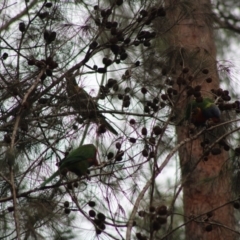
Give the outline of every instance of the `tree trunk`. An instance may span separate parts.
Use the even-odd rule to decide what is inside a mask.
[[[221,155],[215,155],[209,154],[204,162],[203,151],[201,144],[207,134],[204,133],[197,139],[185,145],[179,150],[179,154],[182,174],[183,194],[184,211],[186,226],[186,239],[193,240],[219,240],[236,239],[237,235],[234,231],[235,225],[233,204],[227,204],[231,199],[231,181],[229,167],[229,158],[227,153],[223,149]],[[219,84],[216,62],[216,51],[214,41],[213,30],[211,24],[211,5],[209,0],[200,0],[198,1],[187,1],[183,2],[177,1],[172,2],[168,7],[168,16],[173,27],[169,33],[167,39],[170,44],[171,54],[169,63],[174,73],[172,76],[176,83],[179,76],[186,81],[193,87],[200,85],[202,96],[214,99],[211,89],[216,89]],[[185,90],[186,86],[180,82],[175,87],[181,94],[176,105],[176,112],[183,117],[187,103],[192,98],[188,98]],[[189,123],[177,126],[178,143],[189,137]],[[206,83],[206,78],[213,78],[211,83]],[[190,70],[186,75],[183,70],[184,68]],[[202,128],[197,128],[196,132]],[[214,141],[212,138],[210,144]],[[207,215],[208,211],[212,213]]]

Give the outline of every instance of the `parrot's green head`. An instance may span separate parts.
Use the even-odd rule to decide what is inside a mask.
[[[97,147],[96,149],[95,145],[91,144],[88,144],[84,145],[80,147],[83,151],[86,156],[86,158],[88,161],[90,166],[98,166],[99,164],[98,160],[97,159]]]

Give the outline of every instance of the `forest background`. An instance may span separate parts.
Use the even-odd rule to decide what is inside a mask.
[[[4,0],[0,3],[1,17],[0,34],[1,65],[0,78],[0,147],[0,205],[0,239],[152,239],[205,239],[239,239],[239,157],[240,153],[239,138],[239,59],[240,7],[238,1],[181,0],[157,1],[138,0],[72,1],[50,1],[28,0],[20,2]],[[89,174],[78,177],[70,171],[66,176],[60,175],[45,186],[40,186],[58,167],[60,161],[74,148],[90,143],[97,147],[99,165],[89,168]],[[197,113],[203,113],[206,107],[193,108],[193,101],[201,102],[210,98],[221,112],[219,122],[212,122],[213,117],[205,118],[197,114],[198,125],[194,119]],[[76,79],[76,85],[69,85],[69,77]],[[89,100],[94,107],[90,115]],[[82,88],[88,95],[79,94]],[[73,94],[69,90],[73,86]]]

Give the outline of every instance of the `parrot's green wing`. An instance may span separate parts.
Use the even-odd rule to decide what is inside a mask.
[[[60,171],[63,169],[67,169],[72,172],[76,173],[79,176],[86,174],[88,168],[94,165],[97,166],[98,162],[96,158],[97,151],[96,147],[92,144],[86,144],[88,145],[83,145],[74,150],[69,153],[69,155],[60,162]]]
[[[102,124],[111,132],[116,135],[118,135],[117,131],[107,122],[104,116],[100,113],[99,112],[98,106],[97,104],[93,99],[84,89],[79,87],[76,82],[75,78],[71,75],[67,77],[66,78],[67,92],[70,99],[70,103],[74,110],[78,111],[81,116],[85,119],[89,119],[93,122]]]
[[[67,82],[66,80],[67,90],[68,96],[70,100],[70,103],[74,110],[78,111],[80,115],[84,118],[89,118],[96,117],[97,113],[97,105],[92,98],[84,89],[79,87],[76,82],[75,78],[71,75],[67,77],[66,78]]]
[[[73,150],[60,162],[59,166],[59,170],[56,172],[41,185],[41,187],[45,186],[48,183],[58,175],[59,175],[59,173],[67,170],[72,172],[79,176],[86,175],[87,173],[88,168],[92,166],[98,166],[98,162],[96,157],[97,153],[97,151],[96,147],[92,144],[87,144],[79,147]]]

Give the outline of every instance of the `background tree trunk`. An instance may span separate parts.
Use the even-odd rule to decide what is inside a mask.
[[[186,222],[195,217],[195,219],[186,224],[186,239],[196,240],[201,239],[207,240],[236,239],[236,234],[230,229],[234,229],[235,224],[232,204],[227,204],[231,199],[230,174],[228,156],[227,152],[223,152],[219,155],[208,155],[207,161],[203,161],[203,149],[200,144],[204,140],[205,134],[202,134],[199,138],[182,147],[179,152],[182,175],[184,209],[185,219]],[[216,89],[219,85],[219,81],[216,63],[216,50],[214,42],[213,30],[211,24],[211,6],[210,1],[203,0],[201,1],[188,1],[185,6],[179,1],[174,1],[170,7],[169,18],[174,26],[168,36],[168,40],[174,53],[170,59],[170,65],[178,76],[185,78],[182,69],[187,68],[191,72],[192,82],[192,88],[200,84],[202,96],[214,98],[211,89]],[[187,103],[190,99],[183,90],[184,86],[179,84],[175,87],[182,92],[181,96],[177,103],[176,112],[183,116]],[[189,137],[189,127],[182,123],[177,129],[178,143]],[[213,81],[210,84],[205,81],[207,77],[211,77]],[[208,218],[206,213],[211,212],[212,216]],[[203,69],[208,70],[208,74],[204,73]]]

